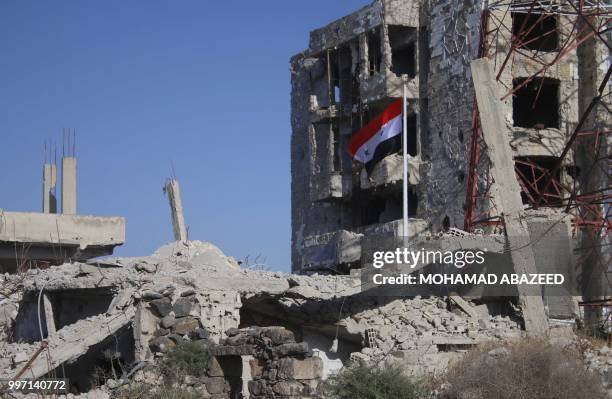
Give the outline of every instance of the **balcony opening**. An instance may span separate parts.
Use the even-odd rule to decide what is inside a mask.
[[[336,103],[340,103],[341,99],[340,88],[335,82],[334,84],[333,91],[333,95],[332,102],[338,104]]]
[[[418,135],[417,124],[417,114],[412,114],[407,116],[407,153],[412,156],[417,156],[418,152],[417,135]]]
[[[345,46],[334,50],[329,50],[327,53],[328,77],[329,81],[329,95],[331,104],[339,104],[346,105],[350,104],[351,96],[351,83],[353,78],[351,68],[352,62],[350,46]]]
[[[416,76],[416,28],[405,27],[403,26],[391,25],[388,27],[389,37],[389,42],[392,54],[392,62],[391,71],[397,76],[407,75],[411,79]]]
[[[86,289],[70,289],[46,292],[46,296],[49,300],[51,307],[52,322],[57,331],[80,320],[101,314],[107,311],[114,297],[112,290],[105,288],[88,288]],[[20,341],[30,343],[41,341],[38,319],[38,296],[28,294],[21,300],[13,334],[13,338],[16,342]],[[42,304],[40,311],[42,333],[44,338],[48,336],[46,313]]]
[[[401,189],[384,193],[369,193],[361,202],[361,225],[365,226],[382,223],[388,223],[397,220],[402,219],[403,215],[403,197]],[[408,196],[408,217],[415,217],[417,213],[418,203],[419,200],[414,187],[409,187]]]
[[[445,215],[445,216],[442,222],[442,227],[443,231],[448,231],[450,228],[450,219],[448,215]]]
[[[328,51],[327,54],[328,76],[329,82],[329,95],[330,105],[339,103],[341,101],[340,80],[340,73],[337,52],[335,51]]]
[[[513,100],[513,116],[514,126],[519,127],[540,129],[549,128],[559,128],[560,124],[559,105],[559,80],[548,78],[536,78],[521,86],[525,82],[525,79],[520,78],[513,81],[514,88],[521,87],[514,93]]]
[[[545,52],[550,52],[557,51],[558,47],[559,37],[557,29],[557,20],[556,16],[552,14],[534,13],[512,12],[513,29],[512,27],[513,34],[521,43],[520,48]],[[523,33],[521,36],[521,27]]]
[[[331,125],[332,143],[333,159],[333,163],[332,167],[334,172],[338,172],[341,171],[341,161],[342,153],[341,155],[342,147],[340,141],[340,133],[338,124],[334,121]]]
[[[56,291],[49,294],[54,309],[54,313],[56,328],[59,329],[83,319],[93,316],[101,314],[107,311],[113,299],[113,291],[103,288],[93,288],[91,289],[72,289],[60,291]]]
[[[416,217],[417,215],[417,211],[418,207],[419,199],[416,192],[416,188],[413,186],[409,186],[408,193],[408,216],[411,217]]]
[[[371,31],[367,34],[368,54],[368,63],[370,77],[380,71],[382,59],[382,53],[380,31],[379,27]]]
[[[561,207],[561,201],[558,186],[558,182],[560,178],[560,171],[558,170],[553,177],[555,180],[547,184],[550,173],[553,169],[558,161],[558,157],[548,156],[528,156],[524,157],[515,157],[515,170],[522,190],[521,195],[523,204],[534,205],[538,202],[538,199],[541,195],[540,206],[557,207]]]
[[[363,225],[368,225],[375,224],[379,223],[379,219],[381,215],[385,210],[386,206],[386,202],[384,198],[380,197],[374,197],[367,200],[366,205],[362,208],[363,218]]]

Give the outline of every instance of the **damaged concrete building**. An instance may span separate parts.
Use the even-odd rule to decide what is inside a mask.
[[[11,212],[0,209],[0,272],[15,272],[20,269],[61,264],[70,259],[81,260],[112,254],[115,247],[123,244],[125,240],[125,220],[121,217],[103,217],[77,214],[77,160],[75,156],[64,156],[62,160],[61,193],[61,212],[58,214],[58,203],[56,194],[57,174],[57,167],[55,163],[45,163],[43,167],[42,186],[42,212]]]
[[[484,144],[478,147],[481,137],[470,65],[475,58],[487,57],[494,66],[496,82],[506,93],[499,110],[505,121],[503,136],[510,146],[518,183],[524,208],[522,215],[532,237],[542,237],[533,248],[539,264],[551,256],[564,263],[573,256],[568,252],[556,254],[545,251],[550,242],[563,242],[566,248],[589,247],[583,232],[590,222],[571,214],[566,197],[609,189],[608,166],[593,168],[586,153],[594,152],[603,160],[609,152],[609,113],[605,108],[591,112],[589,105],[607,71],[609,52],[603,43],[590,37],[574,39],[575,27],[586,33],[588,19],[578,16],[568,1],[554,2],[513,2],[380,0],[310,33],[309,48],[291,58],[292,270],[297,273],[313,273],[331,269],[343,271],[360,266],[362,240],[382,234],[400,235],[402,230],[402,152],[386,156],[369,175],[362,164],[352,160],[346,149],[351,136],[401,94],[404,83],[408,91],[409,217],[409,238],[460,229],[484,234],[502,232],[500,203],[495,204],[489,169],[490,154]],[[583,113],[591,113],[578,130],[602,133],[596,148],[592,146],[595,138],[576,140],[571,148],[568,143]],[[597,219],[605,234],[610,228],[608,216]],[[603,206],[595,204],[596,212],[602,213]]]

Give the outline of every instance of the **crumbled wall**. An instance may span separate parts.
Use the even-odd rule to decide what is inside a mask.
[[[518,338],[522,336],[520,321],[507,310],[503,310],[503,304],[495,303],[475,305],[451,296],[447,299],[439,298],[414,298],[396,299],[390,298],[374,307],[353,314],[346,322],[351,328],[360,330],[365,344],[361,351],[352,354],[350,358],[368,361],[376,361],[386,358],[401,365],[408,374],[421,375],[425,373],[442,373],[447,367],[449,361],[458,358],[463,350],[469,349],[478,344],[491,340]]]
[[[426,152],[429,168],[426,177],[427,184],[423,185],[423,207],[428,220],[435,231],[441,230],[444,219],[448,217],[449,226],[463,228],[463,222],[471,130],[474,92],[471,80],[470,63],[477,53],[478,45],[478,33],[481,5],[480,1],[454,1],[432,1],[430,10],[429,43],[430,60],[427,93],[428,101],[429,129],[425,140]]]
[[[429,219],[435,230],[439,228],[447,215],[450,226],[462,228],[463,223],[468,176],[469,148],[472,131],[472,117],[474,97],[469,62],[478,55],[481,2],[438,1],[432,2],[430,48],[431,56],[428,98],[430,121],[428,148],[430,155],[430,164],[425,205],[429,212]],[[512,95],[503,100],[506,120],[512,132],[509,140],[516,156],[558,156],[563,148],[566,138],[578,119],[578,85],[579,77],[576,51],[572,51],[547,71],[544,76],[559,80],[559,109],[560,123],[559,128],[535,129],[513,127]],[[513,79],[531,76],[541,67],[515,50],[498,81],[506,92],[513,88]],[[509,51],[510,32],[503,28],[488,37],[488,53],[495,65],[495,70],[499,70]],[[504,10],[493,10],[490,18],[489,29],[502,24],[512,28],[512,15]],[[566,39],[572,16],[562,16],[559,25],[561,29],[560,42]],[[555,52],[538,54],[542,59],[550,61],[556,56]],[[479,202],[476,211],[486,210],[491,204]],[[569,177],[562,173],[561,180],[569,184]],[[479,188],[483,188],[485,181],[479,180]],[[570,164],[571,154],[565,162]],[[480,153],[481,159],[487,155]]]

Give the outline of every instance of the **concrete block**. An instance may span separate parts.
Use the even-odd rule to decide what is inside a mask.
[[[152,300],[150,303],[151,308],[156,312],[159,317],[164,317],[168,315],[171,311],[172,307],[170,299],[164,297],[164,298]]]
[[[272,355],[279,357],[297,355],[301,355],[305,354],[309,352],[309,348],[307,343],[301,342],[303,343],[292,343],[280,345],[272,349]]]
[[[161,337],[156,337],[149,341],[149,346],[152,351],[158,353],[158,352],[165,353],[176,346],[175,342],[166,336],[159,336]]]
[[[292,379],[305,380],[321,378],[323,369],[323,364],[321,359],[317,357],[312,357],[301,360],[299,359],[288,358],[280,359],[278,363],[278,378],[283,379]]]
[[[220,363],[217,357],[213,356],[209,359],[207,367],[207,374],[211,377],[224,377],[224,373]]]
[[[182,335],[186,335],[196,330],[199,326],[199,322],[196,319],[189,317],[178,319],[176,323],[172,326],[172,330],[177,334]]]
[[[262,336],[269,338],[274,346],[287,343],[294,343],[296,342],[294,334],[289,330],[288,330],[283,327],[270,327],[262,329]]]
[[[251,345],[243,345],[239,346],[215,346],[210,349],[211,353],[215,356],[232,356],[251,355],[255,353],[255,348]]]
[[[249,361],[249,365],[251,370],[251,375],[253,378],[260,377],[263,375],[264,367],[265,367],[265,363],[260,359],[259,359],[254,358]]]
[[[177,318],[188,316],[192,308],[193,303],[191,299],[183,297],[177,299],[174,304],[173,307],[174,313]]]
[[[229,385],[224,378],[220,377],[210,377],[203,380],[207,391],[211,394],[220,394],[228,390],[229,390]]]
[[[272,389],[276,394],[285,396],[294,395],[298,395],[302,394],[304,388],[302,384],[296,381],[280,381],[274,385]]]

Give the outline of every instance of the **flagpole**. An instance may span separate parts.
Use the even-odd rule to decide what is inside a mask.
[[[403,87],[403,100],[402,104],[403,106],[402,110],[403,124],[403,138],[402,142],[403,144],[403,235],[405,243],[408,237],[408,169],[407,146],[407,103],[406,84],[404,80]]]

